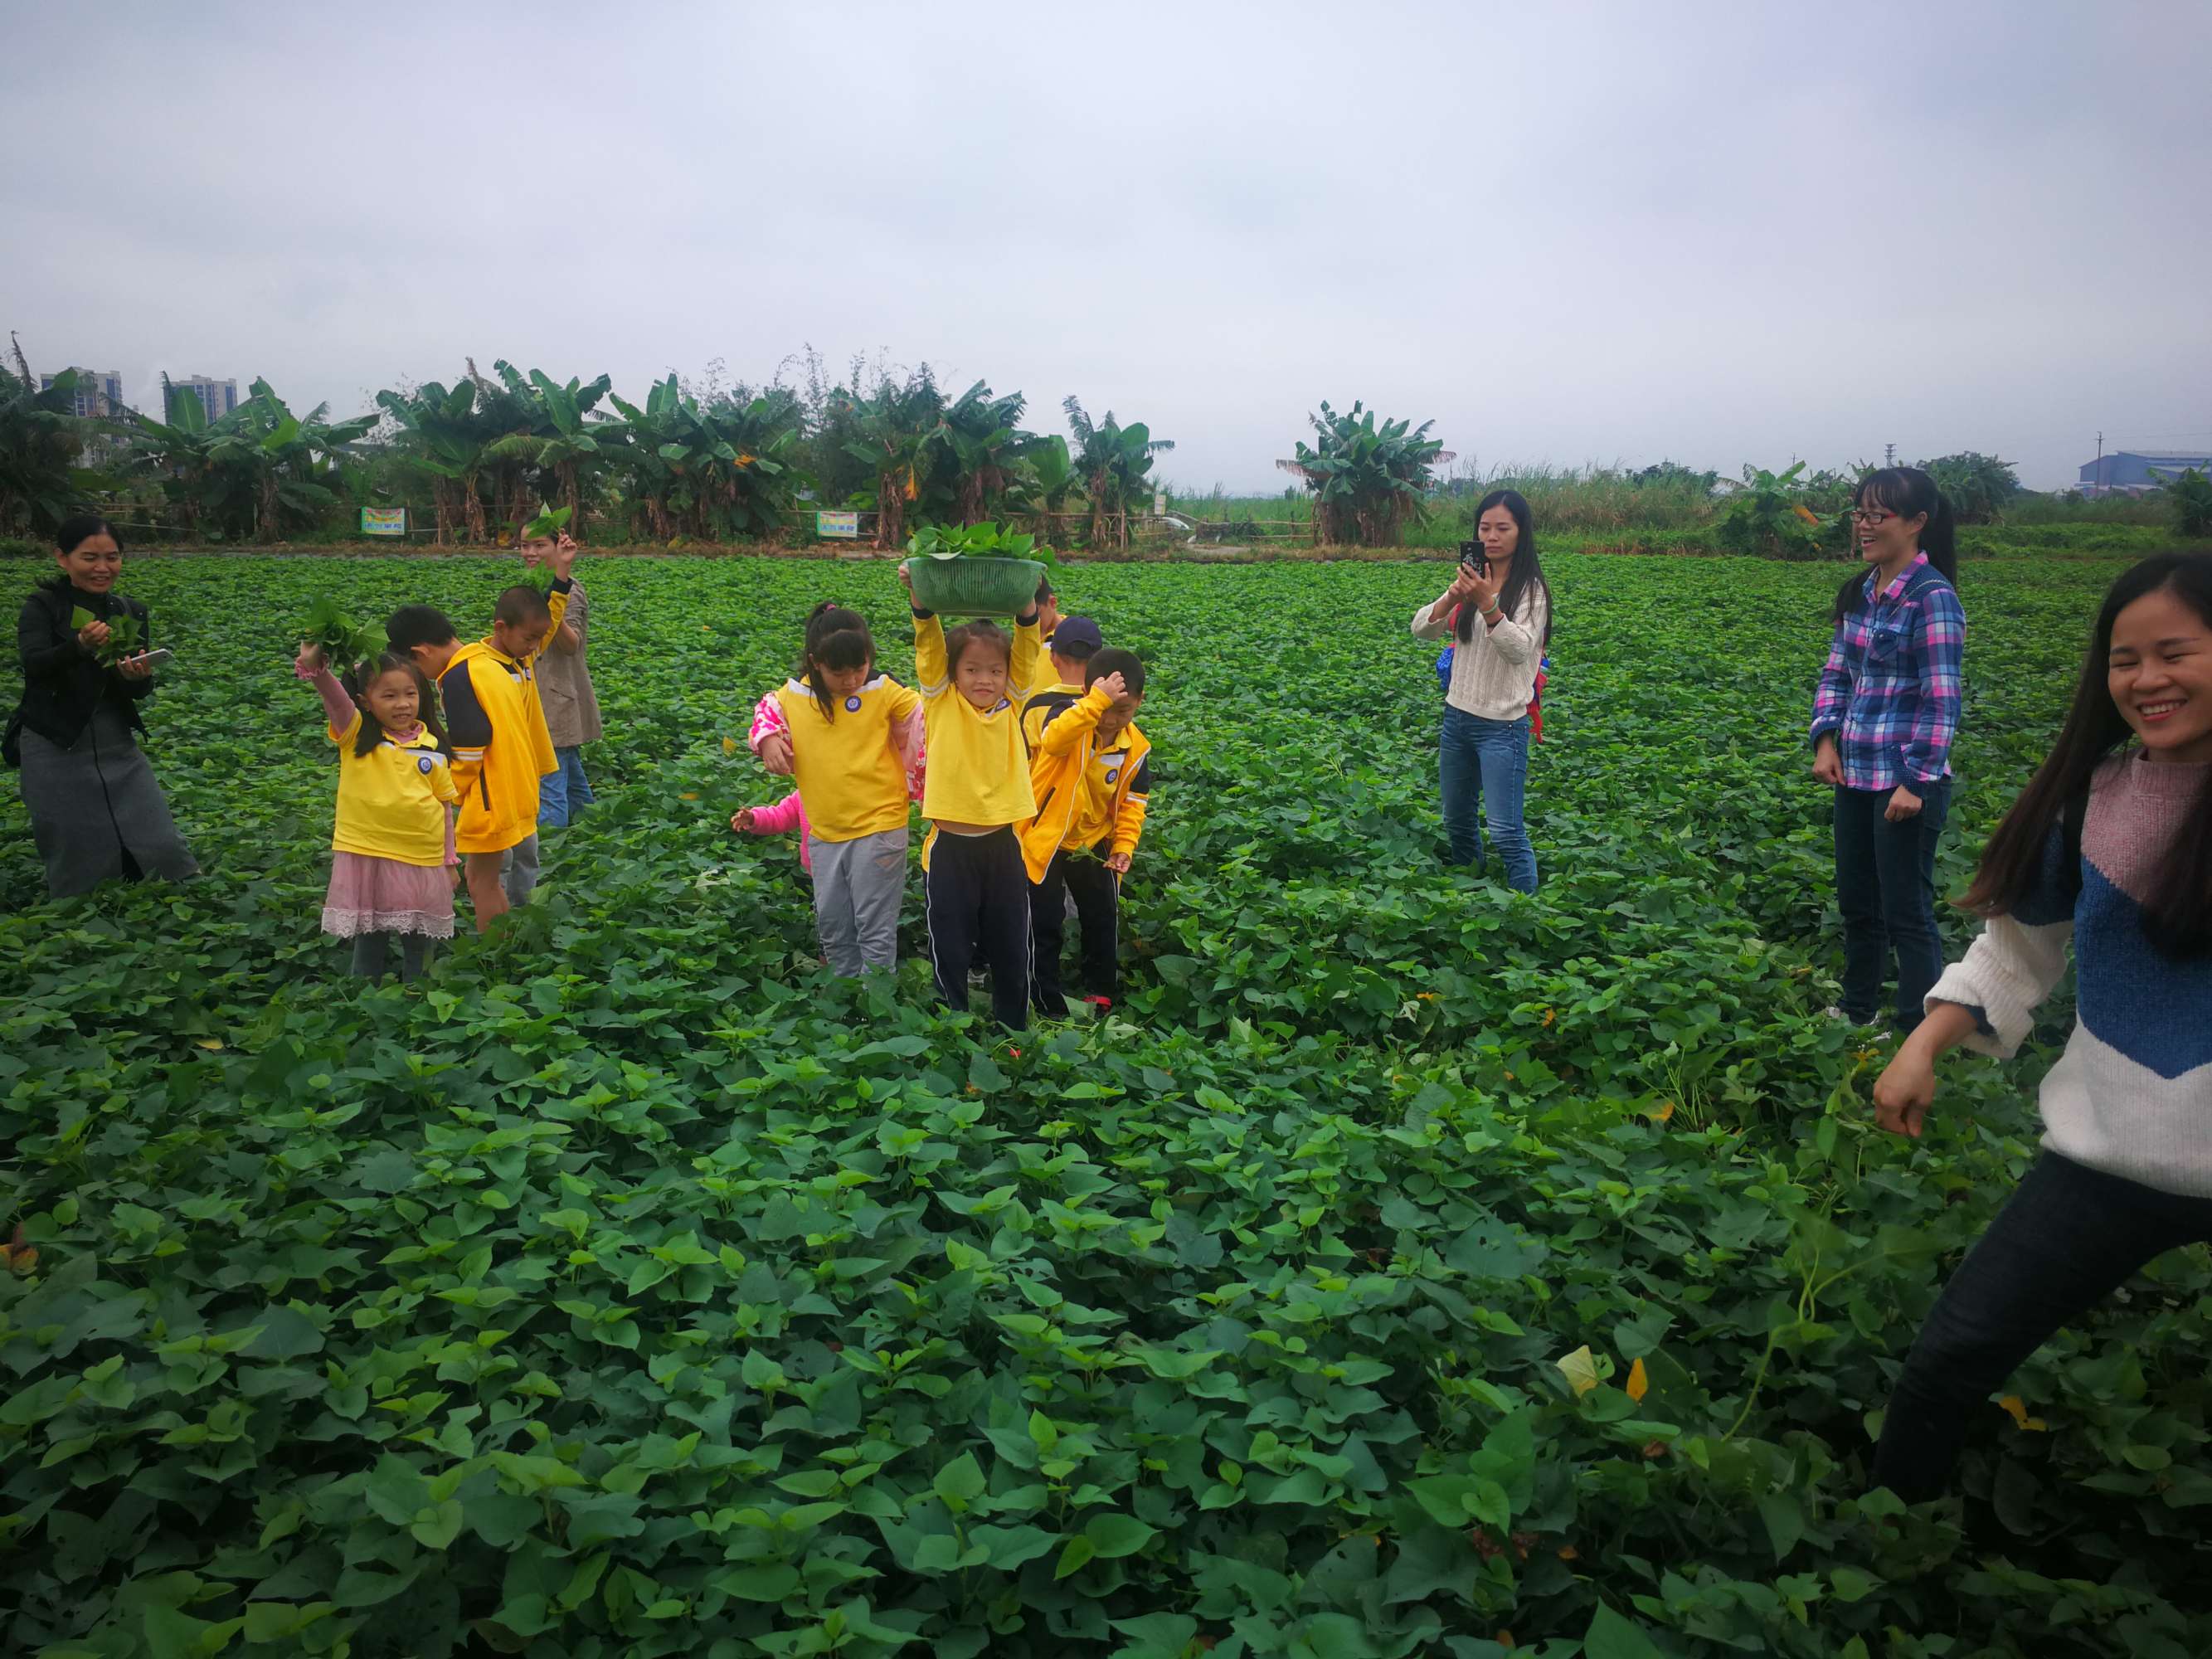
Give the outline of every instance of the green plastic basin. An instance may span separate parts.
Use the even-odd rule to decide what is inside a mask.
[[[951,615],[1017,617],[1033,607],[1036,588],[1045,574],[1045,566],[1034,560],[970,556],[942,559],[923,556],[908,560],[915,605],[924,610]]]

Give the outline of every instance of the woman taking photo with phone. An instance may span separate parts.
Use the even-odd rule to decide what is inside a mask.
[[[120,538],[106,520],[88,515],[67,520],[57,532],[58,576],[31,593],[19,617],[18,644],[26,690],[7,732],[6,759],[21,767],[21,788],[53,897],[79,894],[112,877],[187,878],[199,868],[176,828],[158,782],[135,738],[144,728],[140,706],[154,690],[147,606],[115,591],[123,560]]]
[[[1476,546],[1465,550],[1449,588],[1412,618],[1413,637],[1431,641],[1450,635],[1455,641],[1439,747],[1440,787],[1450,866],[1484,868],[1483,826],[1514,890],[1534,893],[1539,884],[1538,865],[1525,826],[1525,791],[1530,737],[1529,709],[1551,630],[1552,600],[1540,569],[1528,506],[1518,492],[1498,489],[1482,498],[1476,513]]]
[[[1816,779],[1832,788],[1837,901],[1845,929],[1842,1001],[1830,1014],[1863,1025],[1875,1021],[1894,952],[1896,1027],[1901,1036],[1920,1024],[1923,998],[1943,968],[1934,909],[1934,859],[1952,792],[1949,755],[1960,714],[1965,619],[1954,585],[1956,565],[1953,512],[1928,473],[1917,468],[1885,468],[1869,474],[1857,486],[1850,520],[1864,572],[1846,578],[1834,604],[1832,644],[1818,684],[1810,729]]]

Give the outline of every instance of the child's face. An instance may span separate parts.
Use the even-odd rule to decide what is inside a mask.
[[[491,637],[495,647],[507,657],[519,659],[529,657],[537,652],[543,643],[550,627],[550,618],[538,618],[524,623],[511,624],[495,621]]]
[[[812,672],[818,683],[834,697],[841,700],[857,694],[869,678],[872,664],[865,662],[856,666],[846,669],[833,669],[817,663],[813,664]]]
[[[975,708],[988,713],[1005,699],[1010,666],[1008,656],[981,645],[970,644],[963,653],[952,673],[955,687]]]
[[[420,700],[418,682],[414,673],[394,668],[378,676],[365,687],[359,700],[362,706],[387,732],[410,730],[418,721]]]
[[[1118,738],[1132,722],[1144,699],[1141,693],[1133,693],[1115,700],[1099,720],[1097,728],[1098,740],[1103,744]]]
[[[520,544],[521,557],[526,568],[534,568],[542,564],[550,564],[556,545],[554,538],[548,536],[525,539]]]

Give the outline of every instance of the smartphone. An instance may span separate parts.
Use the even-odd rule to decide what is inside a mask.
[[[139,660],[141,665],[149,669],[164,667],[173,661],[173,653],[167,647],[155,649],[143,654]]]
[[[1461,566],[1479,577],[1486,576],[1488,569],[1488,560],[1479,541],[1469,540],[1458,543],[1459,560]]]

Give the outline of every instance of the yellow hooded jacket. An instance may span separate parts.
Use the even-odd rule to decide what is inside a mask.
[[[1024,715],[1024,733],[1030,750],[1030,784],[1036,803],[1036,813],[1016,826],[1030,881],[1042,882],[1054,856],[1088,825],[1084,808],[1086,789],[1103,790],[1111,853],[1134,853],[1148,811],[1150,741],[1132,721],[1114,749],[1100,753],[1097,739],[1097,723],[1111,707],[1111,698],[1096,684],[1079,699],[1060,688],[1032,699]],[[1096,781],[1089,776],[1094,767],[1102,768]]]

